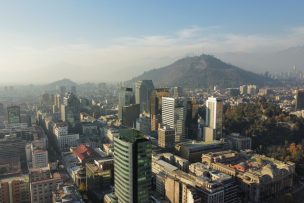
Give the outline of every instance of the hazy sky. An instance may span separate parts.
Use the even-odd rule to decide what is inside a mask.
[[[242,52],[274,51],[304,44],[304,1],[280,1],[276,0],[238,1],[214,0],[210,1],[196,0],[136,0],[38,0],[0,0],[0,83],[44,83],[63,78],[69,78],[76,81],[116,81],[128,79],[149,69],[166,65],[183,56],[196,55],[203,53]]]

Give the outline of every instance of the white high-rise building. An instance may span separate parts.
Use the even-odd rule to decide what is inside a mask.
[[[174,114],[175,106],[175,99],[171,97],[163,97],[162,100],[162,124],[167,125],[171,128],[175,129],[175,112]]]
[[[222,138],[222,127],[223,107],[223,103],[221,99],[213,97],[209,97],[207,101],[206,102],[206,126],[204,130],[204,141],[210,141],[217,140],[221,138]]]
[[[177,99],[170,97],[163,97],[162,100],[162,125],[166,125],[175,130],[175,142],[179,142],[182,141],[182,140],[185,135],[185,126],[186,112],[186,108],[184,107],[184,103],[182,99]]]

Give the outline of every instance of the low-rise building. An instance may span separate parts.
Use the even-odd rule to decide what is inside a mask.
[[[232,177],[218,171],[214,170],[203,164],[199,163],[191,164],[189,173],[180,170],[175,166],[171,164],[164,159],[163,160],[161,156],[155,155],[152,160],[152,170],[155,181],[155,185],[158,196],[162,197],[166,200],[170,202],[180,202],[184,203],[191,202],[197,202],[220,203],[225,202],[232,203],[236,203],[238,199],[237,194],[237,187],[236,183]]]
[[[293,185],[293,178],[295,171],[295,164],[291,162],[283,162],[262,155],[254,154],[250,151],[242,151],[239,153],[235,151],[223,151],[221,152],[211,152],[202,156],[202,162],[210,167],[210,168],[215,169],[227,174],[234,176],[237,180],[243,193],[245,194],[244,201],[248,201],[256,203],[271,199],[275,199],[281,193],[290,189]]]
[[[189,141],[180,143],[176,145],[175,146],[175,151],[176,149],[178,155],[185,159],[186,159],[191,163],[197,162],[201,161],[201,155],[205,153],[217,151],[221,151],[229,148],[229,144],[223,140],[217,141],[219,140],[215,140],[211,142],[195,141]]]
[[[168,126],[163,126],[158,129],[158,146],[162,148],[168,149],[169,150],[174,148],[175,142],[175,130],[171,128]]]
[[[81,196],[78,192],[76,188],[72,185],[65,185],[59,184],[56,189],[52,194],[52,203],[60,203],[67,202],[80,203],[84,203],[84,202],[81,197]]]

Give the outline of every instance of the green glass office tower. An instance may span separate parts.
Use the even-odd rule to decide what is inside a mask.
[[[149,139],[144,138],[143,133],[134,129],[121,129],[118,137],[114,137],[114,170],[115,190],[115,194],[118,198],[118,203],[144,203],[149,201],[149,193],[151,186],[151,143]]]

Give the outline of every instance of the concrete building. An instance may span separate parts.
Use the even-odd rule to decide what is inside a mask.
[[[171,128],[174,129],[175,129],[175,99],[171,97],[163,97],[162,100],[162,124],[167,125]]]
[[[230,203],[234,203],[238,202],[237,191],[237,187],[236,183],[232,177],[218,171],[210,169],[206,166],[200,163],[192,164],[190,166],[190,172],[188,173],[180,170],[175,166],[164,160],[163,160],[162,156],[158,155],[152,159],[152,170],[153,174],[156,178],[156,190],[159,196],[170,202],[182,203],[195,202],[221,203],[225,202]]]
[[[91,199],[96,201],[97,202],[102,202],[105,190],[106,191],[111,191],[111,187],[113,186],[114,182],[114,159],[109,157],[110,158],[106,158],[99,160],[94,160],[94,162],[92,162],[86,163],[86,190],[90,198]]]
[[[185,138],[186,130],[186,110],[187,110],[184,104],[184,100],[182,99],[177,99],[169,97],[163,97],[162,100],[162,123],[163,125],[167,125],[175,130],[175,141],[176,143],[180,142]]]
[[[98,128],[97,124],[89,122],[82,122],[81,125],[82,130],[81,134],[85,136],[96,135],[98,134]]]
[[[63,99],[63,103],[61,106],[61,120],[67,123],[69,128],[68,127],[69,132],[73,133],[77,133],[78,131],[78,125],[80,121],[80,102],[77,96],[72,93],[70,93],[65,97]]]
[[[150,104],[151,94],[154,89],[154,86],[152,80],[144,80],[140,81],[137,81],[135,84],[135,98],[136,104],[140,104],[140,113],[144,113],[145,112],[148,114],[150,114]]]
[[[2,179],[0,179],[0,202],[3,203],[31,203],[30,196],[29,177],[26,173],[26,175],[20,175]]]
[[[37,149],[33,149],[32,154],[32,167],[35,168],[40,168],[47,167],[48,165],[48,152],[47,150]]]
[[[250,151],[243,151],[240,153],[228,150],[230,151],[212,152],[202,155],[202,162],[211,168],[235,177],[239,185],[241,190],[245,195],[241,201],[257,203],[265,201],[275,200],[281,193],[289,190],[293,185],[293,178],[295,171],[295,164],[290,162],[282,162],[262,155],[254,154]]]
[[[115,152],[114,156],[115,164],[114,168],[115,174],[115,194],[118,198],[118,202],[130,203],[134,202],[143,203],[147,202],[150,196],[151,182],[151,145],[150,141],[145,138],[142,133],[136,130],[132,129],[121,129],[119,136],[114,138],[114,148]]]
[[[214,140],[218,140],[222,138],[222,129],[223,109],[223,102],[220,98],[209,97],[207,101],[206,102],[206,126],[204,129],[204,141],[209,142]]]
[[[153,90],[151,94],[151,131],[153,132],[157,131],[158,128],[158,124],[161,123],[162,104],[162,97],[169,97],[169,89],[167,88],[158,88],[154,90]]]
[[[77,190],[73,185],[67,185],[59,184],[56,189],[52,194],[52,203],[60,203],[67,202],[80,203],[84,203],[84,202],[81,197],[81,196]]]
[[[54,134],[57,140],[58,146],[62,151],[67,151],[71,147],[77,146],[79,138],[79,134],[74,133],[70,134],[68,132],[68,125],[65,123],[56,123],[53,130],[54,132]]]
[[[52,193],[56,190],[57,184],[58,184],[62,181],[59,174],[51,174],[49,167],[44,167],[46,168],[40,168],[30,169],[30,185],[31,199],[31,203],[48,203],[52,201]]]
[[[200,161],[201,159],[202,154],[217,151],[221,151],[229,148],[229,144],[226,142],[222,140],[219,141],[215,140],[211,142],[193,141],[189,141],[176,144],[175,149],[177,151],[177,155],[178,155],[192,163]]]
[[[11,107],[7,107],[8,119],[8,123],[11,124],[16,124],[21,123],[20,107],[21,106],[9,106]]]
[[[175,133],[174,129],[173,129],[168,126],[164,126],[158,129],[158,146],[162,148],[168,149],[169,150],[174,148],[175,144]]]

